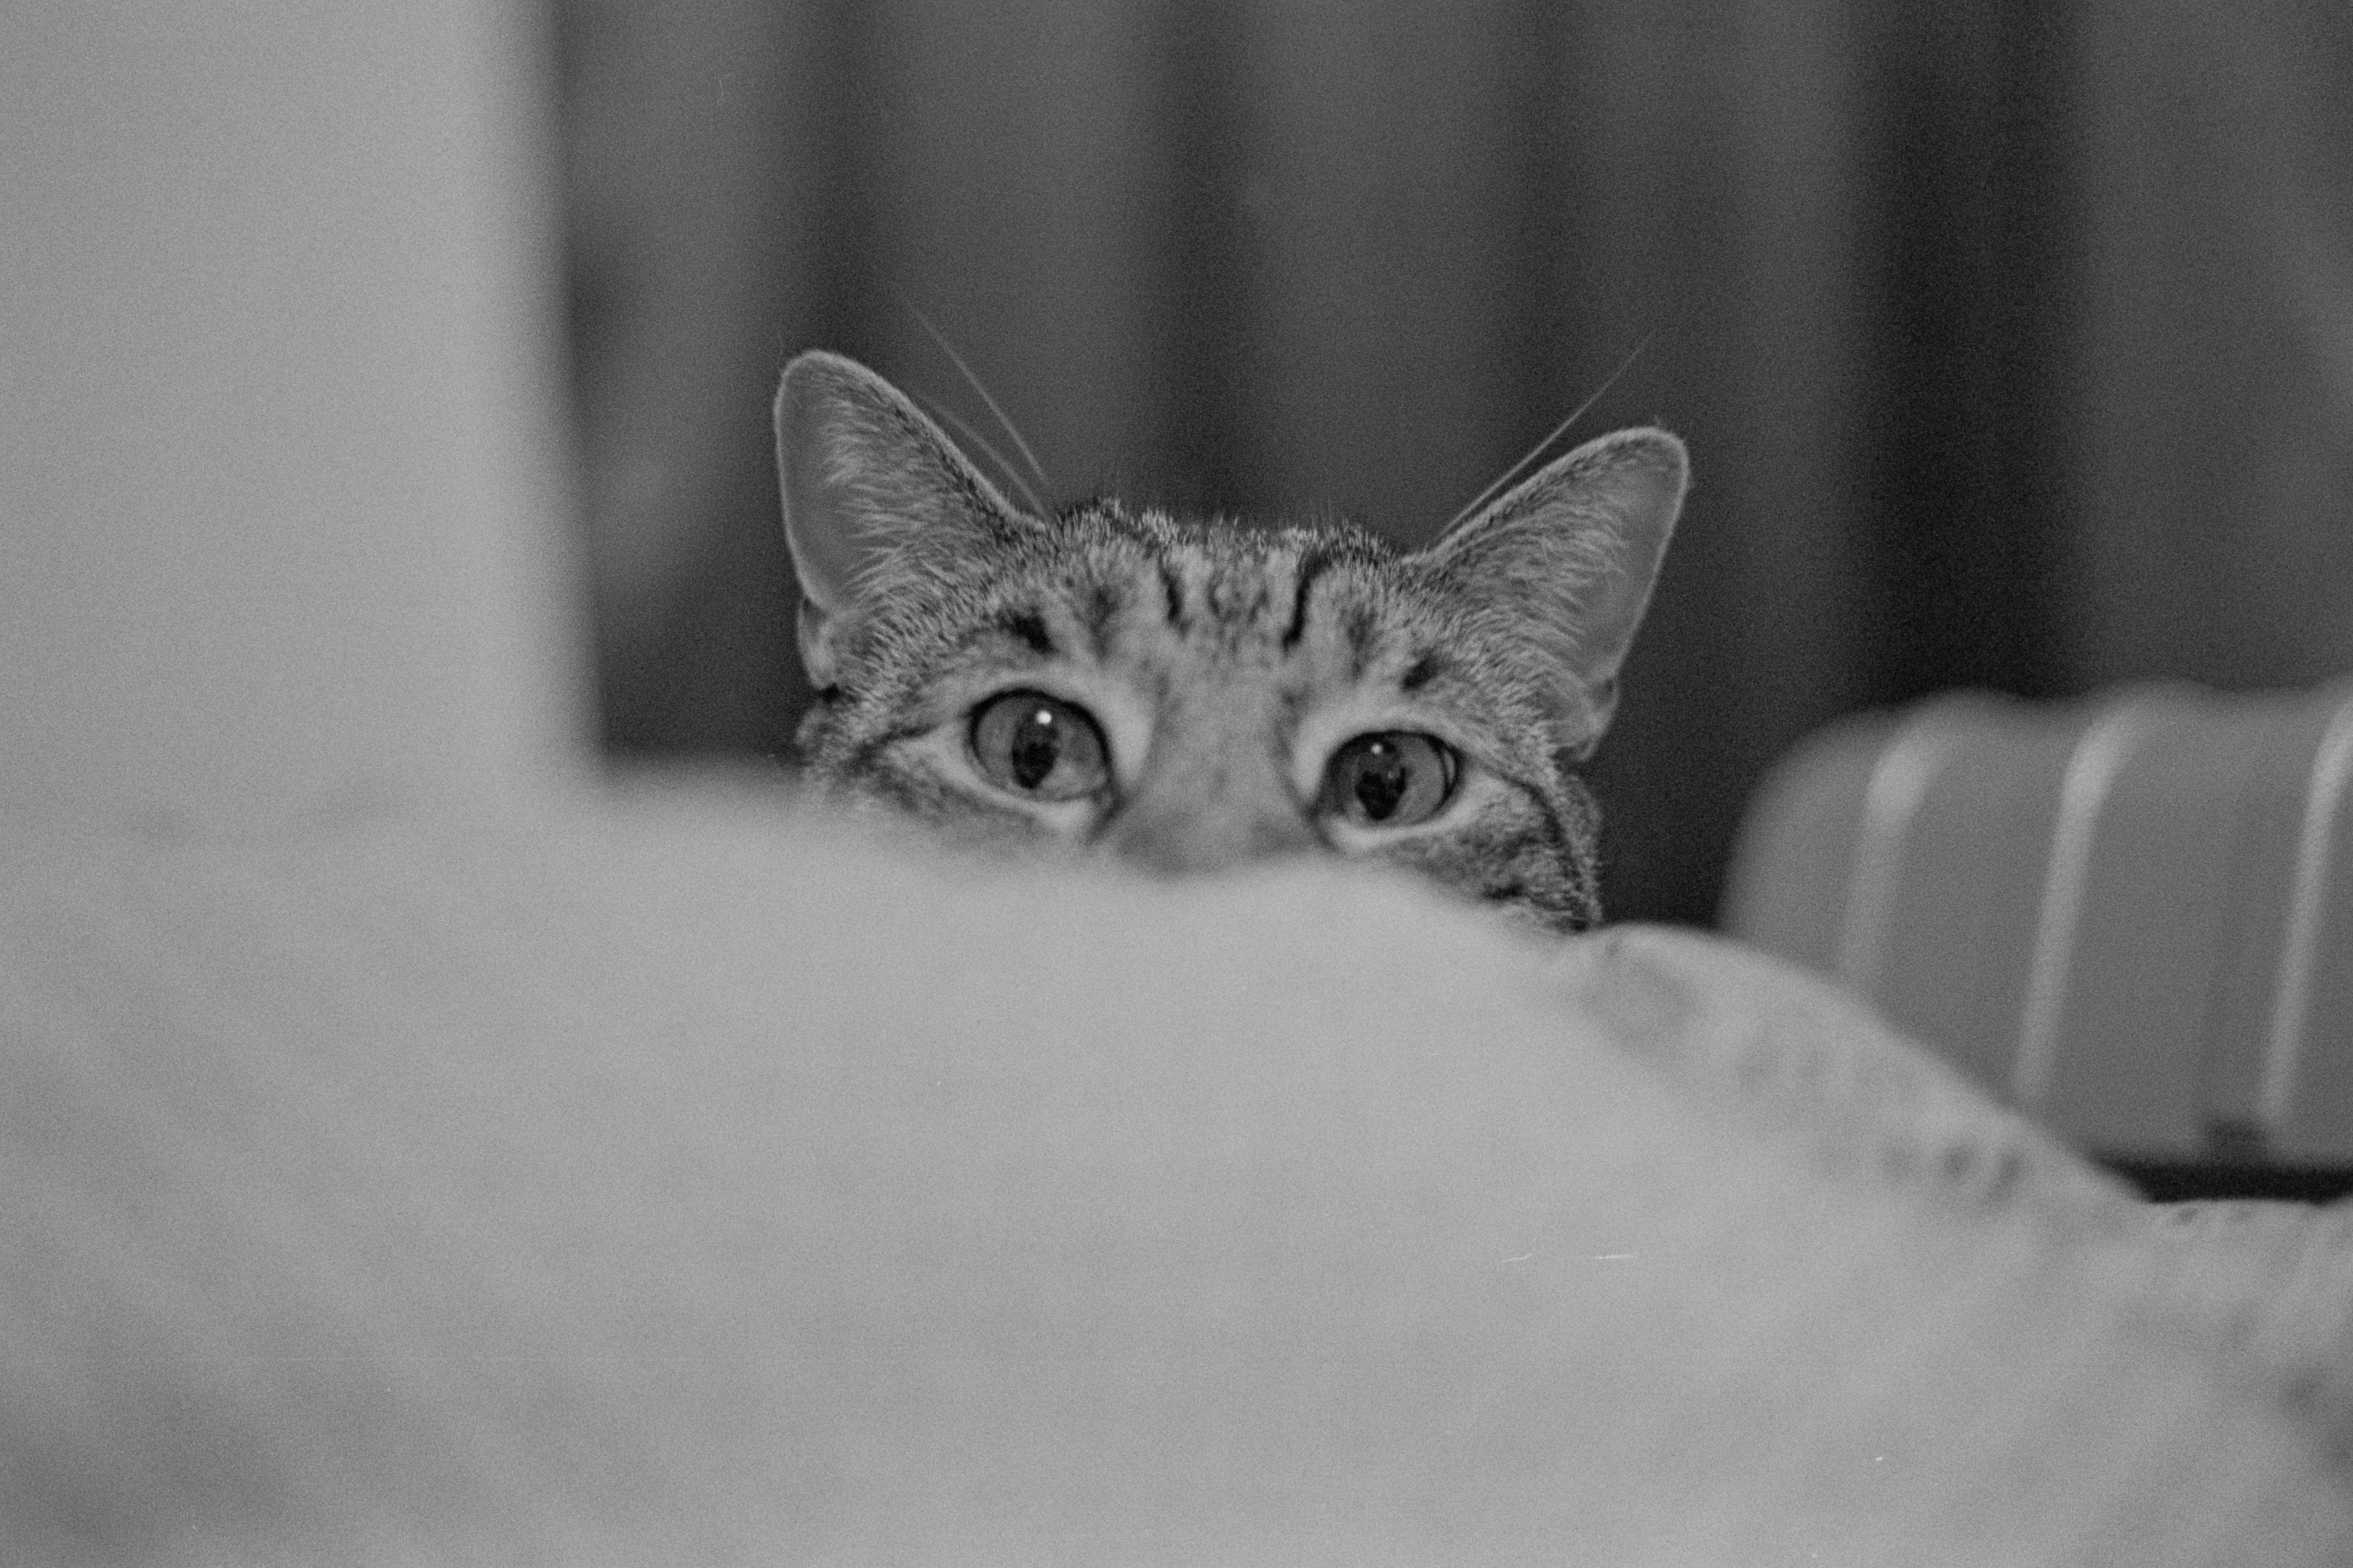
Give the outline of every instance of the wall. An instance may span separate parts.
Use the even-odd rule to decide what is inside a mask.
[[[459,0],[329,16],[293,0],[201,4],[41,0],[0,13],[0,788],[101,796],[146,812],[207,818],[411,799],[464,803],[575,767],[587,725],[579,584],[570,565],[568,434],[557,406],[561,361],[543,18],[526,9]]]
[[[2229,685],[2312,681],[2353,667],[2345,348],[2353,260],[2344,226],[2352,49],[2342,13],[2316,0],[2278,0],[2255,12],[2094,0],[1880,8],[1852,0],[1324,5],[1312,0],[1095,5],[1063,0],[708,5],[690,19],[612,0],[568,0],[565,16],[583,414],[606,739],[624,751],[775,750],[802,701],[763,422],[775,373],[797,347],[831,345],[985,419],[909,306],[944,327],[1029,435],[1065,500],[1100,487],[1258,519],[1335,508],[1416,542],[1644,344],[1581,431],[1656,417],[1691,438],[1698,481],[1596,779],[1610,812],[1609,899],[1618,913],[1709,918],[1737,813],[1763,768],[1794,739],[1838,712],[1962,684],[2048,696],[2160,673]]]

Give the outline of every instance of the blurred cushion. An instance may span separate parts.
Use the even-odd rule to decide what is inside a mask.
[[[2353,1547],[2334,1419],[2308,1377],[2223,1334],[2158,1275],[2141,1207],[1818,981],[1721,942],[1656,929],[1545,945],[1417,888],[1328,864],[1181,883],[912,854],[758,789],[669,783],[532,816],[322,817],[230,837],[16,812],[0,828],[0,1176],[10,1197],[0,1271],[0,1515],[28,1561],[1342,1562],[2336,1562]]]

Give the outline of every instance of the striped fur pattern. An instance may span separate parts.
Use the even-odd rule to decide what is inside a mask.
[[[786,369],[776,424],[788,535],[802,589],[801,652],[819,695],[798,737],[808,774],[820,786],[981,837],[1045,838],[1103,850],[1161,872],[1206,871],[1287,853],[1337,853],[1389,861],[1562,931],[1598,921],[1597,807],[1573,767],[1599,741],[1614,704],[1617,669],[1640,617],[1686,484],[1683,446],[1661,430],[1623,430],[1552,462],[1422,552],[1402,552],[1350,525],[1261,529],[1196,523],[1096,499],[1044,518],[1012,506],[923,414],[874,373],[833,354],[806,353]]]

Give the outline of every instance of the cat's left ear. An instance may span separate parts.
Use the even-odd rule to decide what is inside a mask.
[[[786,366],[775,406],[776,452],[787,542],[801,589],[798,645],[810,682],[820,689],[832,683],[842,635],[903,584],[953,580],[1031,526],[957,449],[938,426],[881,376],[844,356],[811,350]]]
[[[1419,557],[1482,620],[1500,621],[1505,632],[1535,650],[1546,667],[1557,746],[1582,757],[1597,744],[1615,709],[1618,674],[1643,615],[1688,485],[1688,458],[1682,441],[1663,430],[1643,426],[1604,436],[1550,463],[1424,551]]]

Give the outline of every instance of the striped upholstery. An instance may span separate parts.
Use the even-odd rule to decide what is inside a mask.
[[[2124,689],[2082,703],[2043,706],[1968,693],[1844,722],[1816,736],[1778,765],[1746,820],[1725,914],[1733,933],[1839,979],[2011,1100],[2101,1153],[2149,1159],[2256,1158],[2290,1165],[2353,1163],[2353,684],[2304,693],[2221,697],[2177,687]]]

